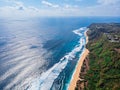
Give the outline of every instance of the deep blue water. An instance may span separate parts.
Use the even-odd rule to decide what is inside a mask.
[[[67,90],[68,87],[73,73],[78,60],[85,47],[85,38],[84,33],[87,29],[82,27],[88,27],[91,23],[115,23],[120,22],[120,18],[118,17],[71,17],[67,18],[59,17],[52,18],[54,17],[50,18],[40,18],[18,19],[0,19],[0,90],[53,90]]]

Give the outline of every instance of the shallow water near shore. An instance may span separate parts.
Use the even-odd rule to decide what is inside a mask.
[[[59,18],[42,18],[20,19],[13,19],[15,20],[7,19],[1,19],[0,24],[0,90],[6,90],[8,89],[17,90],[15,89],[22,90],[67,90],[76,65],[80,55],[83,51],[85,47],[85,39],[84,32],[86,31],[86,27],[92,23],[99,22],[119,22],[120,18],[116,17],[80,17],[76,18],[72,17],[68,18],[63,18],[57,17]]]

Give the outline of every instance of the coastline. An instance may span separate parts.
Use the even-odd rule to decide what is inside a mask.
[[[82,54],[78,62],[75,70],[71,80],[70,84],[68,88],[68,90],[75,90],[76,84],[78,80],[80,80],[79,76],[81,69],[82,66],[84,61],[87,56],[89,52],[89,50],[85,48],[85,49]],[[88,29],[85,33],[86,39],[86,45],[88,42],[88,38],[87,33]]]

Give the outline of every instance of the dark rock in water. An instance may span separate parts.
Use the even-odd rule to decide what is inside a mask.
[[[62,90],[63,88],[63,84],[65,77],[64,73],[61,75],[56,79],[55,80],[53,84],[51,89],[49,90]]]

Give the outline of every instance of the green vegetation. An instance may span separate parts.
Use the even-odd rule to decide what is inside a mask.
[[[87,75],[85,77],[88,82],[88,86],[84,88],[86,89],[84,90],[120,90],[120,38],[116,38],[117,42],[112,42],[108,39],[108,35],[117,35],[117,37],[120,37],[120,24],[116,23],[108,24],[102,23],[104,24],[93,24],[89,26],[88,37],[89,35],[89,42],[86,47],[88,48],[90,52],[89,57],[89,62],[90,60],[89,66],[90,64],[90,70],[88,70]],[[114,39],[113,36],[112,38]],[[107,36],[106,34],[107,32]]]

